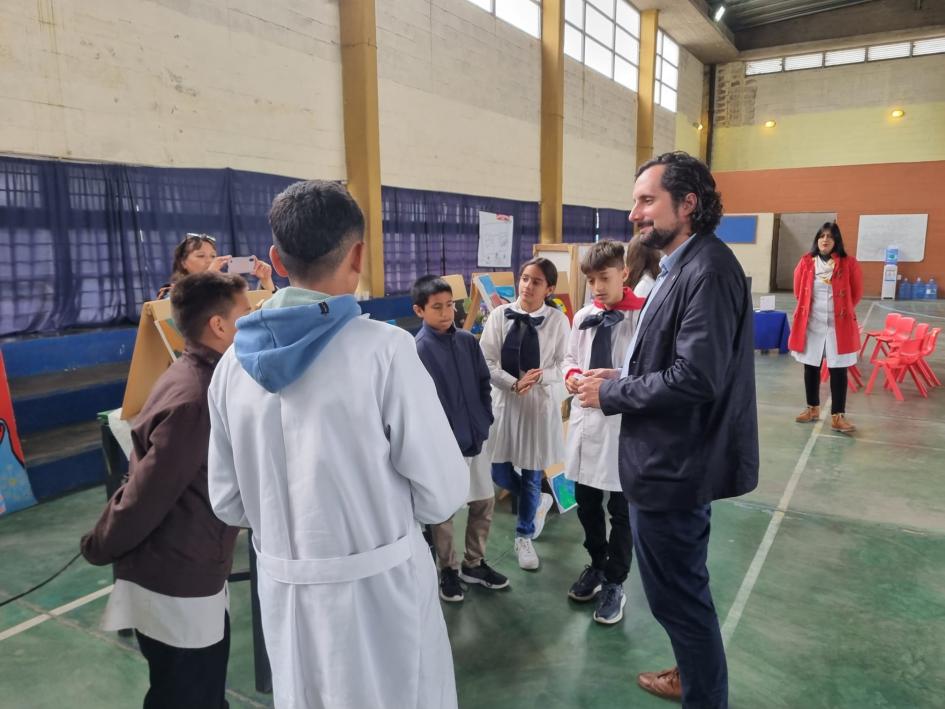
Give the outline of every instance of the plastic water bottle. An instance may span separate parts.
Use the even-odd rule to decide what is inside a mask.
[[[925,300],[937,300],[937,285],[936,281],[933,277],[929,279],[926,285],[925,294]]]
[[[913,285],[912,294],[912,298],[915,300],[920,300],[924,299],[925,295],[925,285],[921,278],[917,277]]]
[[[897,298],[899,300],[912,300],[912,285],[907,278],[902,278],[899,284],[899,288]]]

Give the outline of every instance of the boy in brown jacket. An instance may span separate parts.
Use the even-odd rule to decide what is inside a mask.
[[[115,564],[116,581],[103,618],[103,630],[135,629],[140,648],[149,664],[151,686],[144,700],[144,709],[217,709],[228,706],[224,697],[229,645],[227,582],[238,528],[229,527],[214,516],[208,499],[207,462],[210,428],[207,392],[215,364],[234,339],[236,319],[250,312],[245,281],[239,276],[207,272],[182,278],[176,285],[171,296],[174,320],[186,343],[185,351],[158,380],[133,426],[129,480],[113,494],[93,531],[81,538],[82,555],[93,565]]]

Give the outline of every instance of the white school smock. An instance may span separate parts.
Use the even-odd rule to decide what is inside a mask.
[[[557,308],[545,305],[528,315],[545,319],[537,328],[540,351],[540,367],[543,371],[542,380],[522,396],[510,390],[517,378],[502,369],[501,362],[502,345],[514,321],[505,318],[505,310],[511,309],[517,312],[525,312],[517,302],[499,306],[489,315],[480,342],[491,375],[494,421],[486,447],[490,460],[495,463],[511,462],[517,469],[543,470],[564,460],[563,426],[561,419],[560,406],[565,394],[560,368],[566,351],[569,328],[568,318]]]
[[[268,393],[240,365],[231,346],[219,362],[210,385],[211,440],[209,454],[209,494],[215,514],[230,525],[251,526],[258,557],[260,603],[263,629],[273,675],[274,705],[280,709],[331,709],[381,707],[420,709],[450,709],[457,706],[452,655],[438,594],[437,571],[418,525],[448,520],[466,501],[470,474],[410,333],[384,323],[357,318],[344,326],[299,378],[280,392]]]
[[[606,416],[599,408],[584,408],[576,395],[572,400],[566,449],[565,475],[569,479],[581,484],[601,490],[621,492],[618,466],[618,445],[621,423],[621,415]],[[563,376],[573,369],[585,370],[589,369],[592,344],[597,328],[580,330],[579,326],[586,317],[601,312],[601,308],[591,304],[583,308],[575,315],[567,352],[562,367]],[[624,311],[625,318],[611,328],[612,360],[615,368],[622,362],[638,323],[641,310]],[[655,281],[649,274],[645,274],[633,290],[635,296],[646,298]]]

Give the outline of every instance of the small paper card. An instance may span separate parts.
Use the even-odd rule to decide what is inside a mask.
[[[776,299],[774,295],[765,295],[760,297],[760,304],[759,311],[773,311],[776,309],[775,302]]]

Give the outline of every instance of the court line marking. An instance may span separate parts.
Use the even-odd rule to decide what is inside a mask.
[[[111,593],[114,587],[110,585],[39,615],[1,632],[0,633],[0,641],[8,639],[50,620],[65,614]]]
[[[724,646],[728,646],[737,627],[759,577],[764,563],[776,537],[794,494],[801,476],[805,470],[814,446],[826,422],[826,418],[821,418],[815,425],[799,458],[766,530],[764,537],[755,554],[722,626],[721,631]],[[821,406],[828,411],[832,401],[828,398]]]

